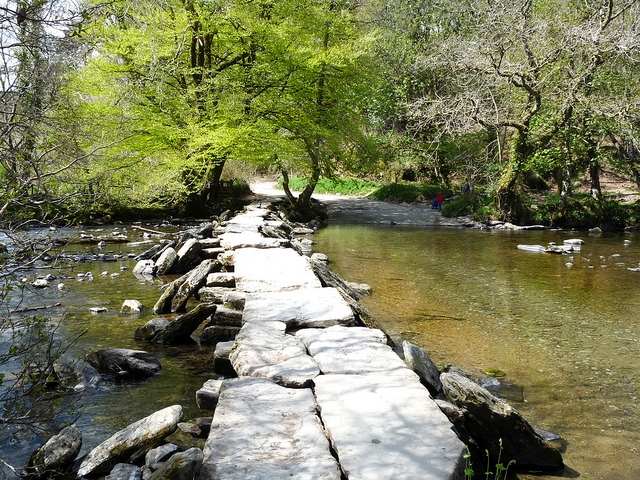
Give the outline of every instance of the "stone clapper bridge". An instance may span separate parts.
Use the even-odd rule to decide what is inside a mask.
[[[279,239],[262,237],[259,231],[266,223],[267,210],[256,205],[230,220],[220,238],[222,247],[234,251],[236,290],[247,293],[241,327],[229,358],[239,377],[206,382],[204,389],[213,389],[219,394],[199,476],[200,480],[253,478],[268,479],[411,479],[432,480],[464,478],[464,446],[452,429],[452,424],[436,404],[418,377],[390,347],[385,333],[376,329],[356,326],[352,309],[335,288],[323,288],[307,257],[290,248],[282,248]]]

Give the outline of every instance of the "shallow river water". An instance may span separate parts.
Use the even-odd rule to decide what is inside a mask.
[[[328,254],[333,270],[347,280],[371,284],[374,293],[361,301],[397,343],[404,338],[424,348],[438,365],[452,364],[482,378],[486,369],[498,369],[506,374],[501,380],[515,385],[512,403],[533,425],[559,434],[568,442],[564,455],[568,478],[636,480],[640,463],[640,431],[638,398],[640,385],[640,272],[629,271],[640,264],[640,236],[627,234],[591,236],[585,233],[539,231],[521,232],[332,225],[316,233],[314,251]],[[136,263],[129,256],[148,248],[109,243],[104,251],[94,246],[70,246],[68,252],[107,253],[115,262],[83,262],[72,268],[33,271],[26,276],[53,274],[67,287],[62,292],[52,287],[26,299],[23,306],[46,305],[61,301],[63,307],[47,312],[55,316],[67,312],[61,333],[67,337],[87,330],[70,353],[76,357],[101,347],[145,348],[158,356],[164,370],[152,380],[128,384],[105,384],[78,397],[78,405],[84,407],[78,422],[84,436],[83,452],[88,450],[122,427],[172,403],[184,405],[186,420],[205,414],[196,408],[194,391],[212,376],[212,349],[195,346],[165,348],[134,341],[133,331],[154,316],[150,309],[158,298],[163,280],[146,281],[135,278],[130,271]],[[19,436],[0,445],[0,458],[19,468],[42,438]],[[574,256],[533,253],[516,249],[518,244],[543,244],[579,237],[587,243]],[[118,312],[125,299],[138,299],[147,307],[141,315],[123,315]],[[103,305],[109,312],[93,316],[88,308]],[[77,277],[92,271],[93,282]],[[129,231],[132,240],[137,240],[135,232]]]
[[[424,348],[438,365],[453,364],[472,374],[485,378],[484,370],[497,369],[507,374],[500,380],[515,384],[514,390],[523,393],[510,401],[534,426],[560,434],[568,444],[563,455],[567,466],[565,478],[630,480],[640,478],[640,432],[638,399],[640,384],[640,272],[629,271],[640,263],[640,236],[625,234],[590,236],[586,233],[541,231],[515,232],[335,225],[316,233],[314,250],[328,255],[332,269],[347,280],[368,283],[373,287],[373,294],[361,302],[398,344],[404,338]],[[545,244],[578,237],[586,241],[579,252],[569,256],[518,251],[517,244]]]

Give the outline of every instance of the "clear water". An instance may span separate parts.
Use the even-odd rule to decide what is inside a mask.
[[[64,314],[60,335],[61,342],[68,342],[70,338],[85,332],[67,354],[72,358],[83,358],[86,353],[106,347],[131,348],[149,351],[159,359],[163,370],[152,379],[130,383],[104,383],[97,389],[89,389],[77,397],[76,406],[82,411],[77,423],[83,435],[83,454],[129,424],[170,405],[179,404],[183,406],[185,421],[211,413],[198,409],[195,402],[195,392],[207,380],[215,377],[212,360],[213,350],[209,347],[200,347],[196,345],[168,347],[133,340],[134,330],[155,316],[151,310],[161,293],[160,287],[168,278],[145,281],[137,278],[131,273],[136,262],[127,255],[141,253],[151,245],[130,247],[125,244],[109,243],[103,251],[92,245],[70,245],[63,250],[67,253],[106,253],[113,257],[121,254],[121,259],[108,262],[98,261],[84,262],[71,267],[65,264],[59,268],[44,268],[20,274],[30,282],[37,276],[56,275],[56,279],[50,282],[50,288],[32,291],[20,299],[14,296],[12,307],[19,302],[21,308],[61,303],[62,307],[31,313],[35,315],[48,315],[57,320]],[[0,458],[15,467],[21,468],[32,453],[48,436],[18,434],[0,444]],[[119,314],[120,308],[125,299],[139,300],[145,307],[142,314],[134,315]],[[182,434],[177,440],[185,444],[202,443]],[[106,307],[109,311],[99,314],[90,314],[90,307]],[[142,240],[138,232],[129,231],[130,239],[134,241]],[[93,273],[93,280],[79,279],[78,274]],[[56,288],[59,283],[64,283],[65,289],[60,291]],[[109,275],[118,273],[114,279]]]
[[[563,456],[568,467],[564,475],[569,478],[630,480],[638,478],[640,432],[638,399],[640,383],[640,272],[629,271],[640,263],[640,237],[636,235],[610,235],[590,236],[586,233],[538,231],[533,232],[479,231],[448,229],[412,229],[391,227],[332,225],[316,234],[314,250],[328,255],[333,270],[347,280],[368,283],[373,287],[373,295],[361,301],[398,344],[404,338],[424,348],[437,364],[452,364],[481,377],[485,369],[498,369],[506,373],[505,380],[523,388],[524,400],[511,403],[535,426],[558,433],[569,443]],[[579,253],[569,256],[518,251],[517,244],[545,244],[578,237],[586,242]]]
[[[638,399],[640,383],[640,273],[627,270],[640,264],[640,235],[603,235],[595,237],[567,232],[516,232],[333,225],[316,233],[314,250],[329,255],[331,268],[347,280],[368,283],[374,288],[373,295],[361,301],[397,342],[405,338],[424,348],[438,364],[453,364],[480,377],[484,369],[495,368],[507,373],[504,379],[523,388],[524,401],[511,402],[533,425],[561,434],[568,443],[564,457],[569,478],[630,480],[638,478],[640,432]],[[24,298],[22,306],[46,305],[61,301],[63,306],[47,313],[68,315],[61,332],[65,338],[86,330],[71,354],[81,356],[91,350],[106,347],[142,348],[155,353],[163,365],[162,373],[150,380],[129,384],[110,384],[85,393],[77,402],[84,409],[78,423],[84,435],[85,452],[125,426],[157,410],[173,404],[182,404],[186,419],[207,415],[195,406],[195,392],[208,378],[213,378],[211,349],[191,346],[169,348],[134,341],[133,331],[154,316],[151,310],[160,293],[161,280],[149,282],[136,279],[131,272],[135,263],[126,254],[142,252],[145,248],[108,243],[106,250],[82,246],[67,247],[67,251],[103,252],[125,256],[115,262],[88,262],[69,268],[24,273],[27,278],[52,273],[67,286],[62,293],[53,287]],[[45,437],[18,436],[0,445],[0,458],[19,468]],[[573,257],[518,251],[517,244],[543,244],[580,236],[587,243]],[[125,299],[139,299],[146,308],[141,315],[123,315],[118,312]],[[88,309],[94,306],[106,306],[109,312],[93,316]],[[93,272],[94,281],[78,281],[77,273]],[[131,240],[139,239],[130,230]]]

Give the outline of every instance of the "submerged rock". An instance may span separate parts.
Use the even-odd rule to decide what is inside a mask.
[[[120,376],[127,374],[138,377],[148,377],[156,375],[161,369],[161,365],[157,358],[145,351],[117,348],[108,348],[91,353],[86,356],[86,361],[101,372],[115,373]]]
[[[134,337],[135,339],[142,340],[152,341],[155,337],[167,327],[170,322],[168,319],[161,317],[157,317],[152,319],[143,326],[135,330]]]

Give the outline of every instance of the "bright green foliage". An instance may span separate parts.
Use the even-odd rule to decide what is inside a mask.
[[[357,196],[367,196],[371,194],[381,187],[380,183],[354,178],[335,178],[337,179],[321,178],[315,188],[316,193],[327,194],[335,194]],[[289,182],[289,187],[295,191],[302,191],[307,187],[308,183],[306,179],[298,177],[292,177]]]
[[[96,44],[88,63],[79,73],[73,88],[84,91],[88,118],[95,109],[98,128],[106,132],[115,126],[116,137],[122,137],[122,126],[129,136],[108,152],[116,164],[141,161],[140,170],[127,167],[132,177],[119,179],[149,198],[146,188],[162,189],[157,199],[167,203],[169,195],[207,202],[214,199],[225,161],[249,161],[282,169],[296,168],[315,181],[322,175],[330,175],[339,167],[343,169],[361,165],[360,160],[368,155],[368,144],[362,128],[368,81],[364,66],[369,60],[371,37],[360,32],[356,18],[357,8],[352,3],[317,0],[302,4],[293,1],[261,2],[244,1],[204,2],[169,0],[160,3],[144,0],[133,5],[128,2],[113,2],[102,8],[102,14],[83,35],[93,39]],[[100,175],[100,165],[93,165],[96,177]]]

